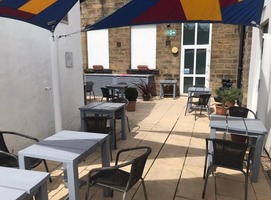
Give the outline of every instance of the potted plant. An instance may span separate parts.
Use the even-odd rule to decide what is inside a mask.
[[[128,87],[125,91],[125,96],[126,98],[129,102],[126,108],[127,111],[130,112],[134,112],[136,107],[136,101],[138,96],[138,92],[136,88],[132,87]]]
[[[233,106],[234,106],[235,102],[235,101],[240,102],[242,98],[242,93],[241,89],[234,87],[230,87],[232,88],[222,90],[220,89],[216,89],[217,98],[216,96],[216,98],[219,103],[216,104],[216,114],[225,115],[226,115],[226,111],[228,107]]]
[[[140,82],[134,82],[134,84],[137,88],[143,99],[143,101],[149,101],[152,96],[153,92],[155,88],[154,84],[152,83],[147,83],[141,79],[140,78]]]

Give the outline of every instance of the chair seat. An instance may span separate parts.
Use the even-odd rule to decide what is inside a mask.
[[[118,169],[114,169],[116,170],[104,171],[99,172],[91,178],[97,185],[114,187],[120,190],[125,190],[129,177],[130,174],[128,172]]]

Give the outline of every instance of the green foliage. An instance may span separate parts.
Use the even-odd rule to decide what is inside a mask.
[[[148,84],[141,79],[140,78],[140,82],[134,82],[133,84],[135,85],[142,96],[147,96],[151,97],[155,89],[155,85],[152,83],[148,83]]]
[[[136,100],[138,96],[138,92],[136,88],[132,87],[128,87],[125,91],[125,97],[130,101],[136,101]]]
[[[221,102],[224,106],[226,102],[233,102],[237,100],[237,101],[241,101],[242,99],[242,93],[241,89],[235,87],[231,87],[231,88],[223,90],[217,89],[216,88],[216,93],[218,97],[221,101]]]

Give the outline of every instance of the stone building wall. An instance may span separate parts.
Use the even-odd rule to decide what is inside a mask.
[[[213,96],[215,96],[214,89],[221,87],[221,77],[228,77],[233,81],[233,85],[236,86],[239,54],[239,30],[237,25],[213,24],[213,28],[211,52],[210,81],[210,88],[212,88]],[[156,83],[163,79],[177,79],[179,82],[180,74],[181,32],[181,24],[157,24],[157,38],[156,61],[156,67],[159,71],[159,75],[155,75]],[[130,69],[131,57],[131,32],[130,27],[123,27],[121,28],[109,29],[109,55],[110,67],[113,73],[126,73],[126,69]],[[129,0],[85,0],[81,5],[82,26],[84,27],[88,24],[92,24],[102,17],[111,13],[124,5]],[[87,60],[86,33],[82,33],[83,66],[87,67]],[[176,29],[176,36],[167,38],[165,34],[167,29]],[[176,47],[180,50],[176,55],[171,52],[171,47]],[[170,45],[166,46],[166,39],[170,39]],[[158,89],[159,85],[157,84],[157,91]]]
[[[234,86],[236,86],[237,76],[238,65],[239,53],[239,39],[238,26],[236,25],[217,24],[213,24],[211,54],[210,78],[210,86],[214,94],[215,89],[221,87],[221,78],[228,78],[232,80]]]

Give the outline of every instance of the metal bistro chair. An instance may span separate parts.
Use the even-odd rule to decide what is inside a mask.
[[[89,191],[90,187],[96,185],[111,189],[112,189],[111,197],[113,197],[113,189],[123,193],[122,200],[125,200],[126,194],[140,179],[144,190],[145,199],[148,199],[145,185],[144,180],[142,176],[146,162],[148,157],[151,152],[151,147],[140,146],[136,147],[124,149],[121,150],[117,153],[116,158],[115,166],[106,167],[102,168],[96,168],[91,170],[88,174],[87,191],[86,190],[85,200],[89,200]],[[137,151],[136,155],[138,155],[137,157],[131,156],[134,158],[131,160],[122,162],[119,165],[120,154],[121,156],[123,152],[127,157],[127,152]],[[129,167],[129,172],[122,169]],[[142,153],[139,155],[140,151]]]
[[[104,87],[101,88],[102,94],[101,102],[102,100],[103,102],[103,98],[106,98],[107,103],[108,102],[113,100],[113,99],[118,97],[118,94],[116,95],[111,94],[109,89]]]
[[[211,94],[199,94],[199,97],[197,102],[192,102],[192,103],[194,106],[195,115],[195,119],[196,121],[197,109],[201,108],[200,109],[200,115],[201,115],[203,107],[204,108],[208,109],[207,110],[208,117],[210,118],[210,110],[208,102],[209,104],[209,100],[211,96]],[[185,116],[186,114],[187,110],[186,112],[185,110]],[[194,97],[190,97],[188,98],[192,98]]]
[[[95,82],[89,81],[87,83],[86,81],[85,88],[85,96],[86,100],[85,98],[85,104],[87,101],[87,97],[88,95],[86,94],[89,94],[90,98],[91,101],[91,92],[93,95],[95,101],[95,94],[93,89],[94,83]]]
[[[111,161],[112,159],[112,141],[113,143],[112,136],[113,132],[111,128],[109,127],[107,127],[108,116],[87,116],[82,119],[85,121],[85,130],[83,131],[99,133],[108,134],[110,135],[110,151]]]
[[[227,114],[230,116],[238,117],[247,118],[250,113],[252,117],[256,119],[257,119],[257,117],[255,113],[251,110],[245,107],[235,106],[231,106],[233,107],[229,107],[227,111]],[[247,136],[243,136],[239,135],[234,137],[241,141],[247,141],[248,143],[248,138]],[[223,137],[225,140],[226,135],[225,132]]]
[[[18,158],[17,154],[16,156],[13,152],[10,152],[5,140],[4,135],[8,135],[27,139],[37,142],[39,142],[39,140],[38,139],[31,136],[20,133],[8,131],[0,131],[0,166],[6,167],[19,168]],[[31,168],[35,168],[36,167],[43,162],[46,170],[46,172],[50,173],[49,172],[48,166],[45,160],[43,159],[30,158],[30,164]],[[51,183],[52,181],[51,176],[49,179]]]
[[[204,170],[203,179],[205,179],[202,197],[203,198],[205,197],[205,193],[209,175],[215,171],[217,167],[227,168],[230,169],[240,171],[244,174],[245,178],[244,199],[247,200],[248,180],[250,164],[251,152],[252,147],[250,144],[230,141],[229,140],[217,139],[206,138],[206,150]],[[208,157],[208,156],[212,156],[212,161],[210,165],[210,167],[209,165],[206,172],[206,168]],[[213,153],[209,152],[209,142],[213,147]],[[246,156],[246,153],[248,149],[249,151],[248,156]],[[244,171],[244,166],[246,163],[245,169]]]
[[[125,103],[126,105],[127,106],[129,102],[127,99],[121,98],[116,98],[112,100],[112,102],[117,103]],[[121,119],[121,111],[116,111],[115,114],[115,128],[116,126],[116,121],[117,119]],[[128,116],[126,115],[128,130],[130,133],[130,128]]]

